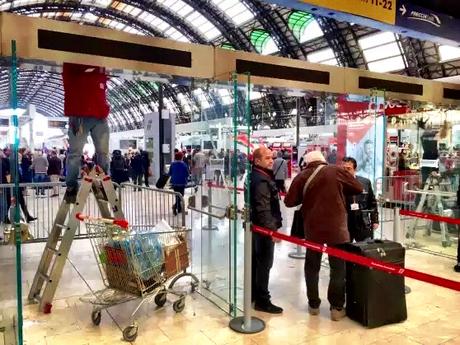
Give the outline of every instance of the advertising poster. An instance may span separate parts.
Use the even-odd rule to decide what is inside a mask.
[[[384,117],[384,101],[383,97],[373,97],[351,96],[342,96],[338,101],[338,131],[337,135],[338,143],[338,151],[340,159],[344,156],[353,157],[357,162],[357,175],[367,178],[374,184],[377,178],[383,176],[385,152],[384,149],[385,138]]]

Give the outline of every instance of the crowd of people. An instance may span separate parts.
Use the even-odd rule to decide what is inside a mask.
[[[32,153],[29,149],[23,148],[18,149],[18,164],[17,168],[18,176],[17,176],[19,183],[28,183],[55,182],[59,182],[64,173],[65,167],[65,151],[54,148],[50,150],[38,150]],[[8,147],[0,151],[1,166],[0,170],[1,180],[1,184],[15,183],[15,170],[11,165],[10,157],[12,152]],[[11,194],[11,188],[0,189],[0,196],[1,202],[0,209],[1,221],[8,224],[11,222],[8,212],[11,205],[15,201]],[[34,221],[38,219],[30,214],[26,204],[24,196],[27,192],[26,187],[21,187],[18,198],[19,203],[26,222]],[[45,193],[45,189],[42,185],[38,185],[34,189],[36,197],[46,197]],[[56,184],[50,189],[52,190],[51,197],[58,197],[59,186]]]

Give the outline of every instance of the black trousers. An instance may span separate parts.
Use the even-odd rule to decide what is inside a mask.
[[[350,237],[350,242],[353,242],[354,239],[357,243],[358,242],[364,241],[368,239],[373,238],[373,231],[362,226],[358,227],[352,224],[348,224],[348,226]]]
[[[176,195],[176,201],[174,205],[173,204],[173,209],[177,211],[177,213],[181,213],[182,211],[182,201],[180,197]],[[174,186],[172,187],[174,191],[175,192],[179,193],[183,196],[184,196],[185,188],[185,186]]]
[[[27,222],[31,216],[29,213],[25,200],[23,193],[24,193],[24,188],[23,187],[19,188],[19,203]],[[11,205],[11,201],[12,191],[9,187],[6,190],[6,207],[5,222],[8,218],[8,213]],[[12,224],[14,220],[10,220]]]
[[[252,300],[258,303],[262,303],[270,301],[270,294],[268,289],[270,269],[272,268],[274,255],[274,244],[271,237],[265,236],[261,234],[253,232],[252,243]]]
[[[283,180],[275,180],[275,183],[278,189],[278,191],[285,193],[286,191],[285,185],[285,181]]]
[[[133,177],[133,184],[138,184],[136,185],[142,186],[142,183],[143,173],[138,173],[140,174],[134,174]],[[142,189],[138,188],[139,191]]]
[[[342,308],[345,303],[345,297],[346,269],[344,261],[333,256],[329,256],[330,276],[327,298],[332,308]],[[319,296],[318,286],[319,282],[319,275],[321,264],[322,253],[307,249],[306,254],[305,266],[304,266],[307,291],[307,296],[310,307],[317,308],[320,306],[321,300]]]
[[[147,169],[147,172],[144,173],[144,180],[146,187],[149,187],[149,174]]]

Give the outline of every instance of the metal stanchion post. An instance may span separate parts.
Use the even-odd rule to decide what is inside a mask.
[[[402,237],[401,227],[400,208],[395,206],[394,211],[393,234],[393,241],[399,243],[401,243],[403,236]],[[410,294],[411,290],[409,286],[405,285],[405,294]]]
[[[296,247],[296,251],[292,252],[291,251],[288,255],[289,258],[298,259],[305,259],[306,252],[303,248],[302,246],[298,245]],[[297,210],[300,210],[300,208],[299,206]]]
[[[395,207],[394,209],[394,213],[393,232],[393,241],[396,242],[401,243],[402,238],[401,233],[401,226],[400,213],[400,209],[399,207]]]
[[[209,214],[212,214],[212,191],[211,182],[209,182],[207,186],[208,187],[208,225],[202,228],[202,230],[207,230],[207,231],[211,230],[215,231],[218,230],[218,227],[212,224],[212,218]]]
[[[296,251],[288,254],[288,257],[295,259],[305,259],[306,252],[302,249],[303,247],[299,245],[296,246]]]
[[[229,327],[236,332],[250,334],[261,332],[265,329],[265,322],[258,318],[251,316],[251,308],[252,280],[251,274],[252,268],[252,236],[251,227],[248,216],[249,210],[245,210],[245,225],[244,248],[244,305],[243,316],[232,319],[229,324]]]

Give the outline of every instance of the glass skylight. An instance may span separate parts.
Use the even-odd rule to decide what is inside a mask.
[[[324,35],[319,25],[316,21],[311,14],[301,11],[294,11],[289,15],[288,22],[288,26],[293,32],[295,36],[299,41],[301,43],[309,41]]]
[[[332,49],[331,48],[327,48],[327,49],[320,50],[315,52],[313,52],[307,55],[307,59],[309,62],[329,65],[338,66],[339,64]]]
[[[386,43],[396,42],[395,41],[395,35],[391,32],[382,32],[376,34],[370,35],[363,38],[359,39],[359,46],[360,44],[362,50],[382,45]]]
[[[450,61],[460,59],[460,48],[444,45],[440,45],[439,48],[440,62]]]
[[[250,37],[251,42],[259,53],[263,55],[268,55],[277,52],[279,49],[274,41],[267,31],[260,29],[256,29],[251,32]]]
[[[205,36],[207,40],[211,40],[221,35],[221,32],[207,19],[200,13],[184,2],[180,0],[158,0],[158,4],[159,3],[168,8],[175,13],[182,17],[198,30],[201,33]]]
[[[211,0],[218,8],[230,18],[231,18],[236,25],[239,26],[245,23],[254,18],[254,14],[239,0]]]
[[[234,103],[231,95],[229,91],[230,90],[224,89],[218,89],[218,93],[220,97],[222,104],[227,105]]]
[[[198,88],[192,92],[194,96],[195,96],[202,108],[203,109],[204,109],[210,108],[210,105],[208,101],[201,88]]]
[[[186,96],[182,93],[178,93],[177,96],[177,98],[184,111],[188,113],[192,111],[189,101],[188,97]]]
[[[380,72],[389,72],[401,70],[406,68],[400,45],[396,38],[395,34],[388,32],[383,32],[377,34],[366,36],[358,41],[363,51],[364,57],[368,65],[369,71]]]

